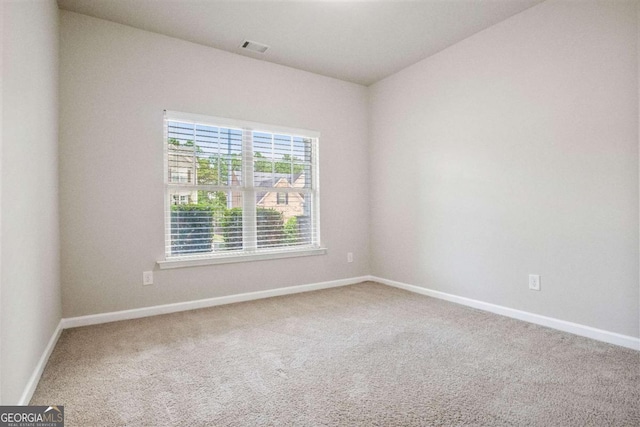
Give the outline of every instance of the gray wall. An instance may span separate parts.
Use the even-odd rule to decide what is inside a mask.
[[[367,91],[365,87],[308,73],[66,11],[61,11],[60,135],[61,227],[61,249],[64,317],[100,313],[358,276],[368,274],[368,200]],[[163,212],[163,109],[203,114],[321,131],[320,147],[322,240],[330,252],[322,256],[157,271],[154,263],[164,257]],[[142,271],[155,269],[155,285],[142,287]],[[346,263],[348,251],[354,252],[354,263]]]
[[[378,83],[371,88],[371,262],[373,275],[633,336],[639,337],[638,122],[637,15],[635,2],[607,1],[595,2],[547,1],[469,38]],[[528,291],[527,274],[541,274],[542,291]]]
[[[2,172],[1,276],[0,336],[2,342],[0,363],[2,404],[14,404],[18,402],[31,375],[61,317],[61,301],[59,275],[58,186],[57,148],[58,130],[58,10],[55,1],[3,1],[2,58]]]

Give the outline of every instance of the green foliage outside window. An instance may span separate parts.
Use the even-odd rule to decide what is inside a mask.
[[[301,163],[301,160],[294,156],[293,158],[288,154],[284,154],[281,160],[273,162],[265,157],[260,152],[256,152],[254,156],[254,168],[256,172],[270,173],[271,172],[286,174],[290,174],[293,167],[293,174],[303,173],[304,167]]]

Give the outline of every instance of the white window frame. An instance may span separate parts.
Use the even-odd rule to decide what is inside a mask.
[[[245,214],[243,220],[245,231],[244,236],[255,236],[256,233],[249,233],[247,228],[255,226],[256,192],[253,188],[254,184],[254,175],[253,132],[261,132],[311,138],[312,160],[311,194],[313,198],[312,209],[312,229],[316,230],[312,235],[312,244],[299,247],[283,247],[267,249],[256,249],[255,241],[246,243],[242,252],[227,252],[190,255],[169,255],[165,249],[165,258],[156,262],[161,269],[264,260],[327,254],[327,249],[321,245],[320,235],[319,158],[318,149],[320,133],[316,131],[225,118],[171,111],[165,111],[163,123],[164,135],[163,141],[164,153],[163,167],[164,171],[164,226],[165,248],[169,247],[171,238],[170,193],[172,187],[169,180],[168,164],[167,121],[172,121],[242,130],[242,184],[235,191],[242,192]]]

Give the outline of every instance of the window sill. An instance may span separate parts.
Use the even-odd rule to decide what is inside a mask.
[[[297,250],[243,254],[233,254],[227,255],[205,256],[163,260],[157,262],[160,269],[167,269],[202,266],[221,264],[244,262],[258,261],[276,259],[319,255],[323,255],[327,253],[327,248],[321,247],[320,248],[302,249]]]

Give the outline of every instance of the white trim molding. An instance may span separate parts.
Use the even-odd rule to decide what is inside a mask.
[[[312,291],[355,284],[369,280],[370,276],[363,276],[350,278],[267,290],[184,302],[100,314],[61,319],[53,333],[27,384],[17,404],[22,405],[28,405],[35,391],[43,372],[63,330],[70,328],[93,325],[111,322],[191,310],[265,298]]]
[[[58,341],[63,329],[63,319],[58,324],[51,337],[30,378],[19,400],[18,404],[23,406],[28,405],[34,393],[48,361]]]
[[[423,295],[440,299],[460,304],[496,314],[520,320],[604,342],[640,351],[640,338],[624,335],[579,324],[519,310],[459,296],[404,283],[374,276],[370,276],[369,280],[383,284]]]
[[[268,124],[243,120],[190,113],[167,110],[164,111],[168,119],[177,121],[215,126],[227,127],[235,129],[250,129],[256,131],[263,131],[271,133],[281,133],[290,134],[296,136],[302,136],[316,138],[320,137],[320,131],[289,127],[273,124]]]
[[[236,254],[217,256],[210,256],[187,258],[183,258],[160,260],[156,262],[160,269],[191,267],[231,263],[255,261],[307,256],[320,255],[324,255],[328,252],[326,248],[320,248],[302,249],[279,251],[258,253],[246,254]]]
[[[248,301],[350,285],[368,281],[371,281],[423,295],[456,303],[497,314],[604,342],[640,351],[640,339],[587,326],[480,301],[374,276],[360,276],[351,278],[328,281],[225,296],[121,311],[61,319],[33,372],[18,403],[20,405],[28,405],[35,391],[46,365],[63,329],[113,322],[191,310]]]
[[[62,319],[63,328],[71,328],[145,317],[191,310],[248,301],[272,297],[318,290],[355,284],[369,280],[369,275],[351,278],[287,287],[266,290],[211,298],[141,308]]]

